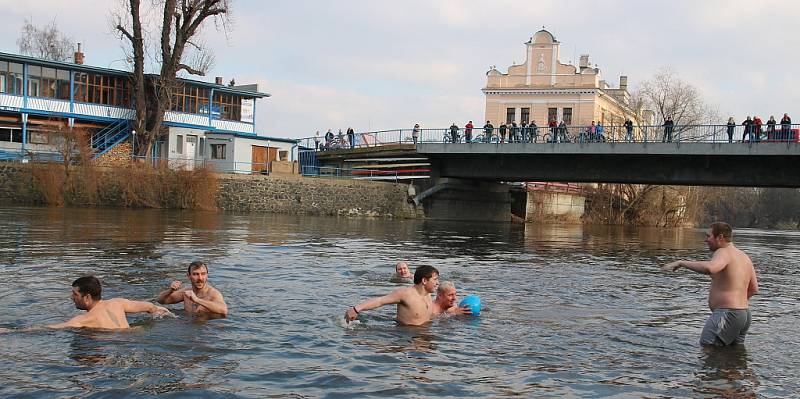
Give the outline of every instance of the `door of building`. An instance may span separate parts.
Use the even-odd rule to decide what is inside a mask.
[[[252,145],[252,151],[251,170],[255,173],[260,173],[263,171],[267,170],[267,147]]]
[[[192,170],[195,165],[196,152],[197,140],[197,136],[191,135],[186,135],[186,141],[184,150],[184,157],[186,160],[185,165],[187,170]]]

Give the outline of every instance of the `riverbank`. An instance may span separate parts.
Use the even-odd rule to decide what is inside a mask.
[[[424,218],[422,207],[415,207],[407,201],[407,186],[403,184],[369,181],[304,177],[296,175],[241,175],[217,174],[202,170],[188,171],[176,171],[168,169],[154,169],[133,165],[115,168],[76,167],[66,170],[63,165],[57,165],[0,163],[0,204],[31,205],[168,208],[189,209],[214,209],[239,212],[261,212],[304,215],[351,216],[395,218]]]

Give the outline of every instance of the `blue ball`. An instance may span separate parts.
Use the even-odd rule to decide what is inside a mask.
[[[480,298],[476,295],[468,295],[461,300],[458,307],[462,307],[466,306],[469,307],[471,311],[473,316],[479,316],[481,309],[481,303]]]

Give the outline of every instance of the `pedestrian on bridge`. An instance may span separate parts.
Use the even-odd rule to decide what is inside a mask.
[[[632,142],[633,140],[633,123],[630,119],[626,119],[623,125],[625,125],[624,126],[626,130],[626,138],[625,138],[627,142]]]
[[[492,138],[494,127],[491,123],[491,122],[487,120],[486,123],[483,128],[484,130],[485,141],[486,143],[490,143]]]
[[[499,143],[503,143],[505,142],[506,131],[507,129],[507,124],[503,123],[505,124],[501,124],[498,129],[500,137]]]
[[[352,150],[355,146],[355,134],[353,129],[351,128],[353,127],[348,127],[346,134],[347,134],[348,138],[349,145]]]
[[[748,140],[752,141],[752,137],[753,121],[750,116],[747,116],[746,120],[741,123],[744,127],[744,132],[742,138],[742,142],[744,142]]]
[[[472,139],[472,130],[474,127],[472,121],[468,121],[468,122],[465,126],[465,139],[466,143],[471,143]]]
[[[413,129],[412,132],[412,139],[415,146],[418,143],[420,131],[420,127],[418,123],[416,124],[415,124]]]
[[[515,121],[512,121],[510,130],[509,135],[509,143],[517,142],[518,140],[519,129]]]
[[[671,117],[667,117],[663,124],[664,130],[662,138],[662,142],[672,142],[673,140],[673,136],[674,122]]]
[[[538,126],[535,121],[534,119],[529,126],[530,135],[529,137],[529,141],[532,142],[537,142],[538,140]]]
[[[728,143],[732,143],[734,131],[736,126],[736,121],[735,123],[734,117],[731,116],[728,121],[727,123],[727,127]]]
[[[791,119],[786,112],[780,122],[781,124],[781,140],[792,141],[791,132]]]
[[[459,141],[458,136],[458,130],[459,130],[458,126],[454,123],[450,126],[451,143],[456,143]]]

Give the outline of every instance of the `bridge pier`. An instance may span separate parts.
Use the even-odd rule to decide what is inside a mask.
[[[508,185],[499,183],[466,179],[446,178],[433,179],[433,185],[415,197],[414,203],[423,205],[426,216],[432,219],[447,220],[480,221],[487,221],[506,222],[511,220],[511,203]]]

